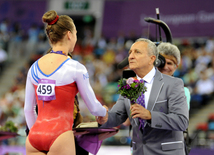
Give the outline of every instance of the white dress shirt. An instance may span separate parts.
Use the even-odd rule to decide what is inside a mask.
[[[146,88],[147,86],[147,90],[144,94],[145,100],[145,106],[146,110],[148,106],[148,102],[150,95],[151,91],[154,79],[154,78],[156,71],[155,67],[153,67],[151,71],[146,75],[143,77],[143,80],[146,81],[145,84]],[[137,79],[140,80],[142,79],[137,75]]]

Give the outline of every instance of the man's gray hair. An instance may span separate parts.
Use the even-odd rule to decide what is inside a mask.
[[[151,57],[151,55],[155,55],[156,57],[155,61],[154,62],[154,66],[156,63],[158,58],[159,52],[158,54],[157,48],[154,42],[153,42],[148,39],[144,38],[140,38],[138,39],[134,42],[139,42],[140,41],[148,43],[147,50],[148,48],[148,53]]]
[[[159,44],[157,48],[158,52],[158,53],[163,54],[168,56],[172,56],[176,58],[175,59],[177,60],[177,65],[181,64],[180,63],[180,59],[181,59],[180,55],[180,51],[177,46],[173,45],[174,44],[168,43],[163,42]]]

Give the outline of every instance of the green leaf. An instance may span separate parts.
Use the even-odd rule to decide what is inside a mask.
[[[12,121],[7,121],[4,126],[3,125],[0,129],[0,131],[11,132],[18,132],[18,129]]]

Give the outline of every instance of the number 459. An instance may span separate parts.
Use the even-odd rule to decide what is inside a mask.
[[[52,89],[51,85],[39,85],[37,92],[39,92],[41,94],[51,94],[52,93]]]

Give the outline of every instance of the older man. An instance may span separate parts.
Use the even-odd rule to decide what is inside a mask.
[[[119,125],[123,123],[129,117],[131,124],[133,128],[132,143],[133,151],[133,155],[170,155],[174,154],[185,155],[184,144],[183,131],[187,130],[188,124],[188,111],[186,98],[184,92],[184,88],[182,80],[177,78],[160,73],[154,66],[156,59],[158,55],[157,49],[154,43],[147,39],[139,38],[131,47],[129,53],[129,68],[135,72],[137,76],[138,80],[144,80],[147,90],[144,95],[144,99],[145,107],[140,104],[130,105],[130,100],[121,96],[113,107],[108,114],[108,119],[100,117],[97,120],[99,124],[104,124],[100,127],[114,127]],[[142,119],[144,123],[142,128]],[[129,114],[131,109],[131,115]]]

